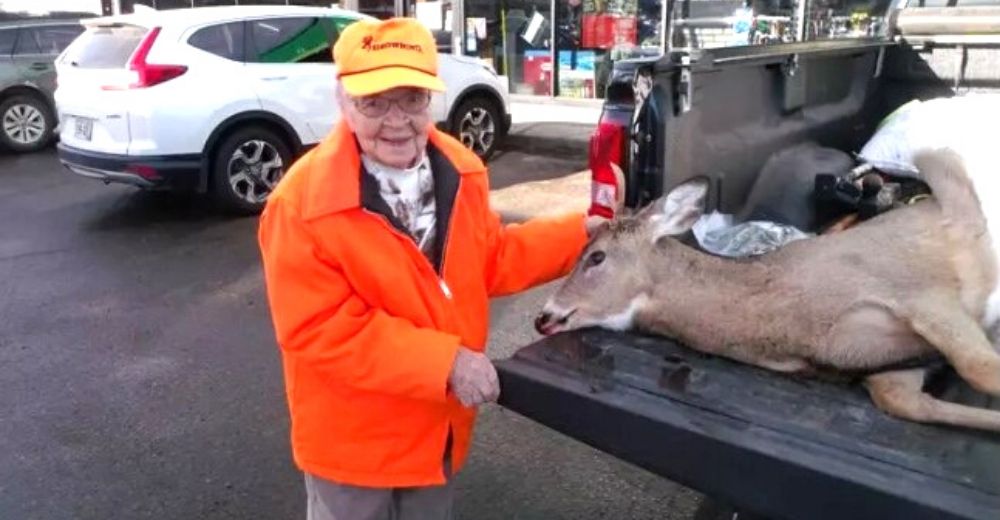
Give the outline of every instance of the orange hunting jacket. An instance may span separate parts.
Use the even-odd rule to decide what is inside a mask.
[[[372,177],[363,172],[356,139],[343,121],[322,143],[298,160],[274,190],[261,217],[258,235],[271,313],[282,358],[291,423],[293,459],[301,470],[336,482],[370,487],[400,487],[443,484],[443,456],[450,427],[453,438],[452,465],[456,472],[465,463],[476,411],[462,406],[446,387],[458,345],[482,352],[487,339],[489,297],[514,293],[568,274],[587,241],[583,214],[504,226],[490,208],[487,170],[481,161],[457,141],[434,129],[427,146],[436,187],[438,251],[429,260],[392,216]]]

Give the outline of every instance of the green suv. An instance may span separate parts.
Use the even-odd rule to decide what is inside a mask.
[[[52,96],[56,86],[56,76],[53,61],[84,29],[77,20],[27,20],[0,23],[0,146],[13,152],[33,152],[45,147],[51,140],[58,122]]]

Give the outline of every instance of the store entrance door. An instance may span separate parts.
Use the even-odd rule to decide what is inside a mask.
[[[506,44],[505,52],[506,64],[510,72],[512,91],[516,93],[549,96],[553,95],[552,73],[553,69],[551,50],[551,4],[549,0],[530,0],[524,4],[501,11],[502,24],[505,30]]]

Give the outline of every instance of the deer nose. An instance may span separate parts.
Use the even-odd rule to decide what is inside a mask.
[[[535,328],[540,334],[549,335],[555,332],[563,326],[567,324],[569,319],[576,311],[575,308],[573,311],[567,312],[560,310],[556,312],[549,310],[544,310],[535,318]]]
[[[536,331],[541,334],[545,334],[546,329],[548,325],[552,320],[553,314],[548,311],[542,311],[536,318],[534,324]]]

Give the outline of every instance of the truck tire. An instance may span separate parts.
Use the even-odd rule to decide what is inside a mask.
[[[248,215],[260,213],[263,209],[267,198],[291,164],[292,154],[288,145],[280,136],[271,130],[262,126],[249,126],[234,131],[224,138],[216,149],[212,162],[211,189],[213,197],[224,210],[235,213]]]

